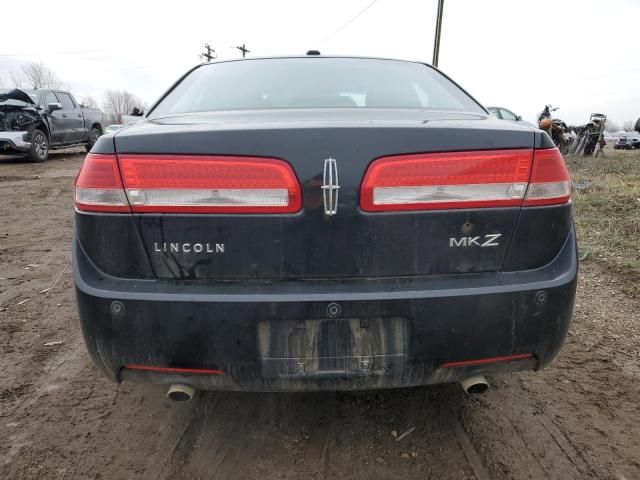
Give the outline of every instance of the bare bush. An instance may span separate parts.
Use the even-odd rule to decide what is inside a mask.
[[[92,108],[96,108],[98,107],[98,103],[96,99],[93,96],[89,95],[85,95],[80,98],[80,104],[85,107]]]

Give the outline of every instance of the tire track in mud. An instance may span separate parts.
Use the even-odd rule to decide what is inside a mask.
[[[380,479],[387,478],[460,478],[460,474],[479,479],[488,478],[479,458],[468,439],[463,449],[458,422],[442,401],[448,397],[460,397],[461,393],[448,387],[427,387],[394,391],[372,392],[293,394],[222,393],[204,393],[193,401],[192,415],[177,438],[162,472],[156,478],[186,479],[197,478],[233,479],[310,478]],[[416,429],[399,443],[391,434],[392,430],[402,433],[411,428]]]
[[[455,434],[459,442],[474,473],[477,480],[489,480],[490,478],[488,473],[482,462],[482,460],[473,446],[466,432],[460,423],[457,417],[452,415],[451,417]]]
[[[479,447],[480,452],[492,473],[492,478],[551,478],[574,479],[595,478],[593,472],[565,435],[546,418],[541,408],[522,386],[523,378],[536,373],[519,373],[510,378],[492,382],[494,386],[485,396],[473,398],[462,407],[459,414],[474,444]]]

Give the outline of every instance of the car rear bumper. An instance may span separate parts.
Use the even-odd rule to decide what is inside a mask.
[[[8,151],[11,152],[26,152],[30,149],[31,143],[24,140],[25,135],[27,135],[28,131],[0,131],[0,152]]]
[[[559,351],[567,332],[573,307],[578,269],[575,238],[573,229],[556,259],[540,269],[518,272],[498,272],[417,278],[259,282],[221,282],[215,286],[189,282],[120,279],[102,274],[89,260],[78,242],[74,240],[73,263],[80,319],[86,344],[96,364],[110,379],[162,383],[186,383],[200,389],[266,391],[360,389],[409,386],[454,381],[473,374],[538,369],[549,363]]]

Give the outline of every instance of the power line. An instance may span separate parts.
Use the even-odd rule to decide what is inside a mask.
[[[373,6],[379,0],[373,0],[363,9],[357,14],[349,20],[336,30],[325,37],[321,42],[323,42],[342,31],[356,20]]]

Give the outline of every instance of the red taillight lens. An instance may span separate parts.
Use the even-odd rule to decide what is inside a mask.
[[[505,150],[501,151],[461,152],[406,155],[382,158],[373,162],[366,173],[361,190],[361,208],[366,211],[421,210],[471,208],[501,206],[520,206],[525,193],[533,154],[533,150]]]
[[[571,192],[571,184],[570,177],[563,158],[557,148],[550,149],[536,150],[534,156],[530,181],[526,196],[523,205],[529,206],[561,204],[569,201]]]
[[[129,212],[130,210],[123,187],[115,156],[88,153],[75,182],[75,205],[78,210],[112,212]]]
[[[408,210],[430,210],[502,207],[529,205],[546,205],[564,203],[569,200],[570,188],[569,177],[563,159],[557,149],[541,150],[518,149],[512,150],[415,154],[381,158],[371,164],[364,178],[361,189],[361,209],[372,212]]]
[[[235,157],[144,155],[123,155],[119,157],[120,169],[115,155],[88,154],[81,170],[76,179],[75,199],[78,210],[107,212],[212,213],[295,213],[301,209],[301,190],[294,172],[286,162],[274,159]]]
[[[125,190],[133,212],[190,213],[295,213],[301,209],[301,193],[299,184],[291,167],[284,161],[273,159],[209,156],[205,157],[181,156],[120,155],[119,158]]]

